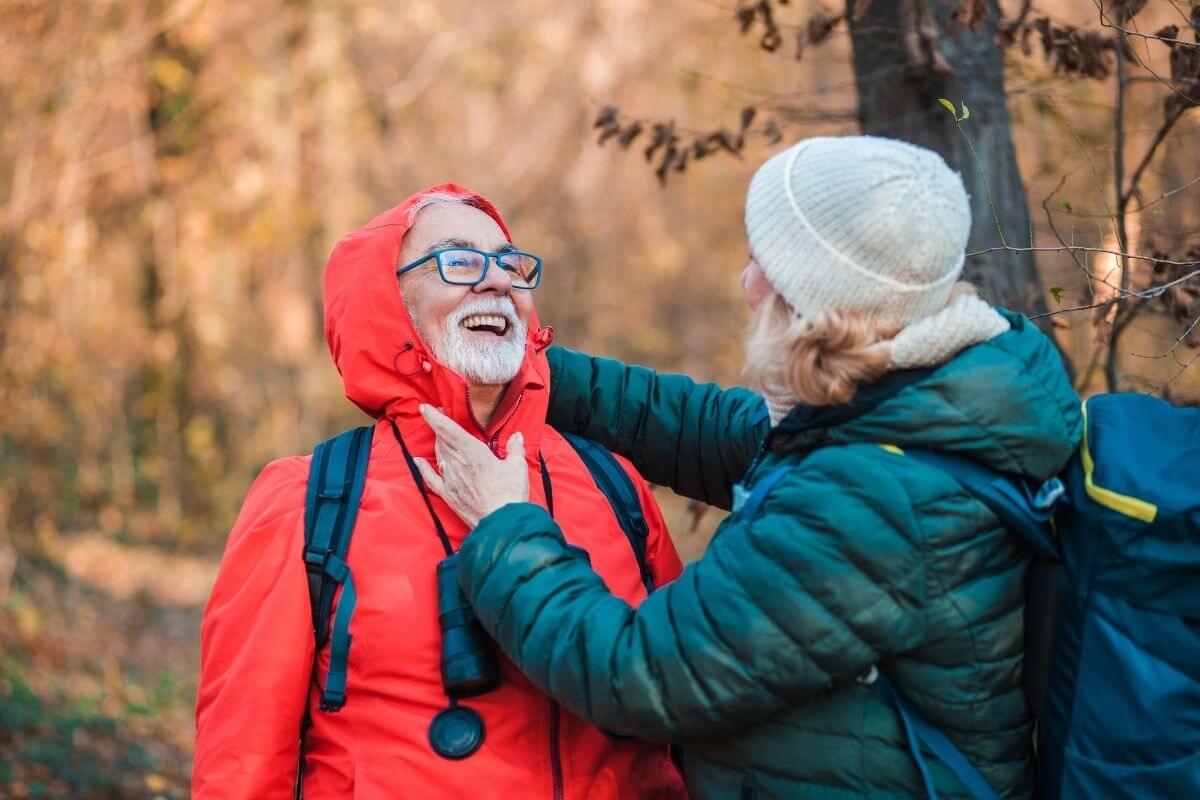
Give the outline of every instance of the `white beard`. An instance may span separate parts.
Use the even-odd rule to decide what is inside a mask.
[[[525,323],[519,318],[512,301],[496,298],[481,298],[458,308],[446,317],[440,330],[434,337],[415,324],[416,315],[408,308],[410,318],[436,358],[470,383],[481,385],[501,385],[510,382],[516,375],[524,361],[527,329]],[[482,342],[469,333],[461,324],[462,320],[476,314],[487,314],[504,316],[509,325],[504,336]]]

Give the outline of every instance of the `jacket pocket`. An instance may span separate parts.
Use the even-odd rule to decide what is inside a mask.
[[[1050,795],[1065,798],[1104,798],[1108,800],[1143,800],[1147,798],[1169,798],[1200,797],[1200,751],[1173,761],[1157,764],[1121,764],[1092,759],[1075,752],[1068,747],[1066,751],[1061,791]]]

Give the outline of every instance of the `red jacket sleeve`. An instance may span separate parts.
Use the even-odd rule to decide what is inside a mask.
[[[629,461],[623,457],[615,456],[619,462],[629,475],[637,490],[648,530],[647,547],[647,559],[653,575],[655,588],[660,587],[675,580],[682,573],[682,564],[671,538],[657,501],[646,482]]]
[[[307,702],[315,647],[312,631],[306,576],[302,558],[304,506],[307,465],[300,459],[288,459],[268,464],[252,486],[230,535],[214,587],[202,617],[200,673],[196,712],[197,735],[192,786],[193,800],[216,800],[292,798],[299,754],[300,729]]]

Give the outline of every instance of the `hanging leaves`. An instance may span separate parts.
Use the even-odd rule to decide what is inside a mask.
[[[783,137],[782,133],[774,119],[769,119],[764,127],[763,133],[766,138],[769,145],[772,146],[779,144]]]
[[[669,145],[675,137],[674,128],[674,121],[671,120],[665,123],[655,123],[653,127],[653,138],[651,144],[642,152],[646,161],[650,161],[660,149]]]
[[[1195,106],[1200,98],[1200,46],[1174,41],[1163,42],[1170,49],[1170,79],[1176,91],[1169,94],[1164,100],[1164,113],[1169,117]],[[1168,40],[1174,40],[1178,37],[1179,27],[1171,24],[1154,34]],[[1200,21],[1200,6],[1198,6],[1192,18]],[[1200,43],[1200,31],[1196,31],[1195,37]]]
[[[771,53],[780,47],[782,40],[782,36],[778,25],[775,21],[771,0],[742,0],[735,11],[735,18],[738,22],[741,34],[746,34],[754,27],[756,20],[761,22],[763,29],[759,42],[760,48]],[[776,0],[782,5],[787,3]]]
[[[962,28],[969,28],[972,32],[977,33],[982,29],[988,15],[987,0],[960,0],[951,13],[947,31],[950,36],[955,36]]]
[[[611,137],[618,134],[620,130],[618,118],[618,110],[616,106],[607,105],[600,109],[593,124],[593,128],[600,129],[600,134],[596,143],[602,145]]]
[[[1116,49],[1116,39],[1112,36],[1093,31],[1055,23],[1047,17],[1041,17],[1031,22],[1031,27],[1039,36],[1044,56],[1051,63],[1055,73],[1072,74],[1095,79],[1106,79],[1113,70],[1111,58]]]
[[[1019,42],[1022,52],[1026,55],[1032,54],[1031,37],[1037,35],[1044,56],[1056,74],[1066,74],[1100,80],[1109,77],[1113,69],[1112,57],[1118,47],[1116,37],[1105,33],[1057,23],[1046,16],[1042,16],[1025,23],[1023,18],[1016,23],[1004,25],[997,35],[997,44],[1002,47],[1009,47]]]
[[[781,28],[775,17],[773,3],[782,6],[787,4],[786,0],[742,0],[734,12],[741,34],[748,34],[758,23],[763,27],[758,46],[764,51],[773,52],[781,47],[783,41]],[[825,41],[845,19],[845,14],[835,13],[817,4],[806,22],[798,26],[794,42],[794,59],[801,60],[808,46]],[[858,15],[865,14],[870,5],[869,0],[862,0],[854,4],[854,13]]]
[[[1164,27],[1154,33],[1153,36],[1163,39],[1177,39],[1180,30],[1178,25],[1172,24]],[[1169,42],[1167,46],[1174,46],[1174,43]]]
[[[606,105],[600,109],[594,121],[594,128],[601,130],[597,142],[600,146],[613,139],[622,150],[627,150],[635,140],[648,131],[648,142],[641,152],[645,161],[655,163],[655,174],[661,183],[665,183],[670,174],[685,172],[690,162],[699,161],[719,151],[740,159],[748,140],[755,136],[761,136],[769,146],[777,145],[784,138],[779,125],[773,118],[762,118],[757,108],[750,106],[744,107],[739,113],[736,131],[723,127],[706,132],[690,134],[690,141],[677,129],[673,120],[662,122],[647,122],[635,119],[624,121],[617,106]]]
[[[643,126],[641,122],[635,120],[624,130],[619,134],[617,140],[622,150],[628,149],[632,142],[643,130]]]
[[[809,18],[805,27],[809,44],[817,44],[827,40],[839,23],[843,21],[845,15],[833,14],[818,4]]]
[[[1200,282],[1190,281],[1168,286],[1159,294],[1158,298],[1162,312],[1178,324],[1189,325],[1200,315]],[[1175,257],[1175,261],[1183,263],[1171,263],[1171,256],[1164,251],[1156,250],[1151,252],[1151,271],[1158,284],[1170,284],[1182,274],[1192,271],[1200,264],[1200,244],[1190,246],[1187,251]],[[1192,329],[1185,344],[1189,347],[1196,347],[1198,343],[1196,339],[1200,336],[1200,324]]]
[[[737,150],[740,151],[744,145],[745,135],[757,112],[754,107],[744,107],[741,113],[739,123],[739,131],[736,138]]]
[[[735,17],[740,25],[740,33],[744,35],[750,31],[758,14],[758,4],[753,5],[742,5],[737,8],[735,12]]]

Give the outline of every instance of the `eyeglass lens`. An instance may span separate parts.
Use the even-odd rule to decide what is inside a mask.
[[[438,257],[443,276],[449,283],[472,284],[479,282],[483,273],[487,258],[484,253],[468,250],[445,250]],[[509,274],[514,286],[520,288],[531,288],[537,285],[540,268],[537,260],[530,256],[518,253],[509,253],[498,256],[499,266]]]

